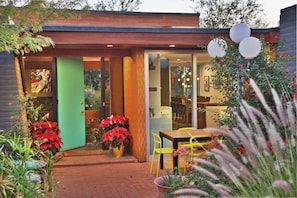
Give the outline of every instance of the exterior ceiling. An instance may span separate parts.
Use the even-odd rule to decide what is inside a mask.
[[[41,35],[51,37],[55,43],[55,48],[46,48],[43,52],[37,55],[47,54],[50,55],[58,54],[63,55],[78,55],[98,56],[100,53],[104,55],[110,54],[112,56],[129,56],[133,48],[141,48],[149,50],[153,49],[158,50],[167,50],[171,49],[182,50],[205,50],[209,41],[216,37],[229,37],[228,33],[229,29],[212,30],[214,29],[201,29],[197,28],[189,29],[188,28],[184,29],[178,28],[178,32],[173,28],[166,28],[166,32],[130,32],[132,31],[124,32],[103,32],[99,31],[95,32],[81,31],[49,31],[45,30]],[[262,29],[257,30],[253,30],[253,36],[259,37],[270,43],[277,43],[278,39],[278,29]],[[107,45],[112,45],[112,47],[108,47]],[[174,45],[174,47],[170,47],[170,45]]]
[[[216,37],[229,37],[229,29],[210,29],[198,28],[198,23],[199,19],[197,14],[193,14],[147,13],[132,13],[110,12],[93,12],[90,14],[81,16],[76,20],[66,20],[54,21],[44,27],[43,35],[52,38],[55,44],[54,48],[51,47],[45,48],[43,52],[33,55],[38,56],[55,56],[59,55],[66,56],[99,56],[130,56],[132,48],[141,48],[149,50],[168,50],[172,49],[181,50],[205,50],[209,41]],[[272,28],[270,29],[253,29],[252,34],[265,40],[271,43],[278,43],[278,28]],[[107,47],[107,45],[112,45],[112,47]],[[169,46],[174,44],[174,48]]]

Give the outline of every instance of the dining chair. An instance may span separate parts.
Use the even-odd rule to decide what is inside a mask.
[[[188,142],[179,142],[178,144],[178,148],[184,147],[186,150],[190,150],[190,143]],[[182,127],[177,129],[179,130],[177,131],[192,130],[196,130],[196,128],[192,127]],[[184,156],[183,154],[184,162],[184,170],[186,169],[187,161],[188,156]],[[180,160],[179,158],[178,163],[178,168],[180,168],[181,167]]]
[[[214,137],[209,135],[195,135],[190,138],[190,150],[189,155],[191,158],[190,162],[191,161],[192,162],[193,157],[199,156],[200,155],[206,152],[206,146],[211,144],[213,140]]]
[[[180,142],[178,143],[178,147],[179,149],[182,145],[184,148],[190,148],[190,146],[189,142]],[[182,127],[177,129],[179,130],[177,131],[191,130],[196,130],[196,128],[192,127]]]
[[[158,133],[152,132],[153,140],[154,145],[153,150],[152,156],[150,169],[150,173],[152,173],[153,166],[155,157],[155,154],[159,154],[157,164],[157,168],[156,177],[158,177],[160,166],[161,153],[162,154],[170,154],[171,156],[171,163],[173,168],[173,148],[171,147],[164,147],[163,149],[162,144],[161,138]]]

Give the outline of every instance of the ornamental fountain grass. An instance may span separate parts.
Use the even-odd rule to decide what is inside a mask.
[[[211,148],[203,158],[196,158],[193,160],[200,164],[199,166],[193,166],[193,169],[199,171],[203,179],[197,189],[203,190],[209,194],[205,197],[212,197],[211,192],[215,191],[219,196],[226,197],[297,197],[297,191],[296,187],[297,178],[296,174],[297,160],[297,148],[296,144],[297,136],[297,102],[296,98],[292,98],[284,103],[275,89],[270,90],[274,103],[275,109],[268,105],[262,92],[252,79],[250,83],[263,108],[258,109],[250,105],[246,101],[242,100],[239,112],[234,112],[237,125],[226,130],[218,129],[211,129],[224,136],[226,140],[218,140],[219,147]],[[192,194],[193,189],[184,189],[173,192],[177,196],[185,192]],[[216,177],[211,180],[208,172],[215,173]]]

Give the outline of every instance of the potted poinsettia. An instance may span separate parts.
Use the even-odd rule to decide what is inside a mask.
[[[104,142],[112,148],[119,148],[119,150],[121,146],[123,146],[125,150],[129,145],[130,143],[130,135],[127,128],[117,126],[117,127],[114,128],[104,133],[102,137]]]
[[[124,150],[128,148],[131,142],[131,137],[128,130],[129,126],[128,118],[124,116],[120,115],[112,115],[102,120],[99,126],[99,130],[102,135],[103,146],[104,144],[106,148],[117,149],[119,149]]]
[[[99,125],[99,129],[104,132],[106,132],[118,126],[121,127],[123,127],[127,129],[129,128],[129,119],[127,117],[120,115],[109,115],[111,116],[107,117],[101,121]]]
[[[124,150],[126,150],[128,147],[130,143],[130,136],[128,131],[129,130],[123,127],[116,126],[116,127],[104,133],[102,137],[105,144],[110,147],[115,157],[119,157],[123,156]]]
[[[60,149],[62,144],[63,144],[62,140],[60,136],[60,130],[56,122],[49,121],[46,121],[42,122],[35,122],[30,124],[30,134],[33,140],[33,144],[35,145],[39,145],[40,149],[44,150],[45,151],[51,151],[51,153],[55,155]]]

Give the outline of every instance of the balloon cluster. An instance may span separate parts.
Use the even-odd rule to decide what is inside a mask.
[[[231,28],[229,32],[229,35],[232,41],[238,44],[239,42],[239,46],[238,48],[240,53],[244,58],[248,59],[252,59],[257,56],[260,53],[262,44],[261,43],[259,39],[251,36],[251,30],[247,25],[242,23],[238,23]],[[207,45],[207,50],[210,56],[214,58],[219,57],[224,57],[228,46],[225,40],[219,38],[215,38],[209,42],[208,47]]]

